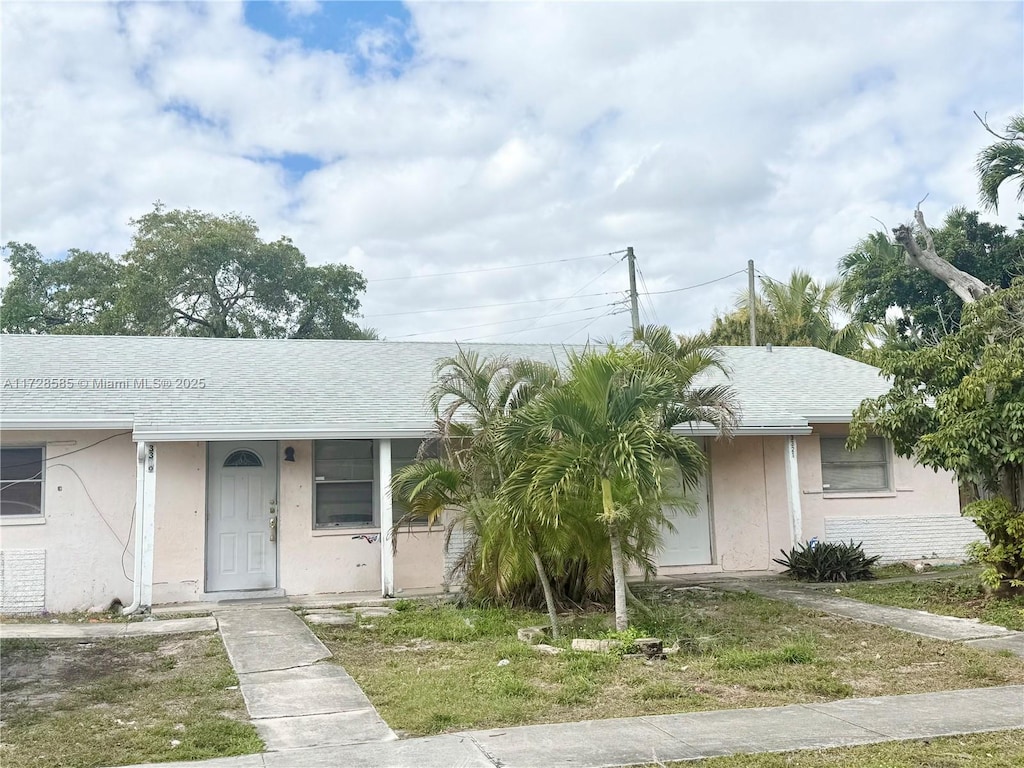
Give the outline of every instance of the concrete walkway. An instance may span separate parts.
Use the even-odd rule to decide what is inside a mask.
[[[316,663],[332,655],[295,613],[287,609],[224,609],[215,613],[226,650],[240,681],[240,688],[252,721],[270,751],[387,741],[397,738],[352,678],[336,663]]]
[[[385,768],[536,768],[553,766],[600,768],[713,757],[730,754],[813,749],[1024,728],[1024,685],[888,697],[842,700],[833,702],[758,709],[728,710],[474,731],[424,738],[283,751],[200,762],[158,764],[165,768]]]
[[[923,611],[866,603],[852,598],[823,594],[818,590],[787,583],[781,583],[764,580],[737,581],[717,580],[711,585],[717,590],[739,592],[750,591],[772,599],[782,600],[809,609],[868,623],[890,627],[902,631],[935,639],[963,642],[972,646],[993,650],[1008,650],[1024,658],[1024,632],[1017,632],[998,626],[983,623],[977,620],[938,615]]]
[[[50,640],[73,639],[80,640],[101,639],[216,631],[218,626],[215,617],[203,617],[132,622],[55,624],[33,623],[0,623],[0,639],[31,639]]]

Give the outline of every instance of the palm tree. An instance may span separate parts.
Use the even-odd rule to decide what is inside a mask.
[[[1017,200],[1024,200],[1024,114],[1018,114],[1011,117],[1007,124],[1005,134],[999,134],[990,128],[985,120],[979,117],[985,128],[999,140],[979,152],[976,167],[979,177],[980,196],[983,207],[998,211],[998,190],[1003,183],[1014,178],[1019,179]]]
[[[874,329],[870,324],[853,322],[838,326],[833,320],[842,309],[840,280],[832,280],[821,283],[814,280],[810,274],[798,269],[793,271],[788,281],[784,283],[765,277],[760,278],[760,291],[754,298],[754,309],[759,343],[769,343],[781,346],[814,346],[843,356],[857,357],[866,346]],[[713,342],[728,345],[744,345],[748,343],[746,325],[750,310],[750,296],[745,292],[737,297],[736,308],[730,313],[716,318],[708,338]]]
[[[514,412],[557,381],[557,370],[537,361],[513,360],[503,356],[486,358],[473,351],[460,349],[455,356],[440,360],[435,369],[437,381],[430,394],[430,403],[437,419],[437,432],[433,441],[440,447],[439,458],[421,460],[396,472],[392,482],[394,497],[409,510],[395,526],[415,517],[426,517],[432,525],[446,509],[459,511],[458,523],[468,528],[473,541],[458,563],[469,579],[486,583],[498,593],[523,580],[525,562],[531,563],[543,592],[554,636],[558,634],[556,602],[543,557],[556,533],[545,529],[531,515],[513,514],[499,502],[499,490],[518,459],[516,455],[502,452],[495,438]],[[446,544],[450,541],[455,522],[446,531]]]
[[[681,353],[671,364],[662,353],[641,345],[633,347],[610,347],[601,353],[570,354],[566,383],[544,391],[514,414],[498,439],[504,449],[524,456],[505,484],[503,495],[509,507],[519,514],[532,514],[555,526],[584,508],[605,527],[613,579],[616,629],[623,632],[628,626],[627,592],[623,543],[635,529],[639,517],[666,519],[660,509],[667,494],[663,481],[673,464],[681,468],[684,486],[694,486],[705,470],[706,458],[694,442],[670,431],[671,421],[685,412],[702,412],[707,402],[687,411],[679,403],[687,388],[683,383],[687,360],[699,369],[689,379],[707,368],[696,364],[696,356]]]

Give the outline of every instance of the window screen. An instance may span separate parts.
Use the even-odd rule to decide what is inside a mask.
[[[845,446],[847,437],[822,437],[820,441],[823,485],[823,491],[830,492],[877,491],[890,489],[890,470],[888,458],[888,447],[883,437],[870,437],[857,451],[848,451]]]
[[[314,463],[315,485],[315,512],[314,527],[321,528],[352,526],[371,526],[375,524],[374,503],[374,460],[373,443],[369,440],[316,441]]]
[[[40,446],[34,447],[5,447],[0,450],[0,516],[7,517],[30,516],[38,516],[42,514],[44,459],[44,449]]]

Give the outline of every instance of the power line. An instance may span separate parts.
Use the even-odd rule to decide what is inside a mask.
[[[551,308],[551,310],[537,318],[537,321],[553,314],[555,310],[559,309],[570,299],[579,296],[580,292],[585,289],[605,275],[623,260],[618,258],[615,263],[603,270],[597,275],[582,285],[571,295],[559,304]],[[529,330],[534,326],[530,326],[522,330]],[[627,251],[619,251],[618,253],[624,253]]]
[[[576,330],[571,332],[560,340],[560,343],[564,343],[569,338],[585,330],[595,322],[607,316],[615,314],[614,312],[608,311],[590,319],[581,327]],[[619,313],[626,311],[624,308]]]
[[[595,297],[617,295],[622,292],[611,291],[598,293],[584,294],[574,294],[567,296],[499,303],[456,307],[439,308],[370,315],[363,315],[363,319],[380,318],[442,312],[450,312],[510,306],[566,300],[577,298],[591,298]]]
[[[637,266],[637,270],[641,284],[644,290],[643,294],[648,296],[647,303],[650,308],[650,313],[657,324],[660,324],[660,320],[657,313],[654,302],[649,297],[649,292],[643,272],[638,263]]]
[[[539,320],[545,317],[573,314],[590,311],[616,305],[613,303],[609,303],[555,313],[547,314],[533,317],[517,318],[502,320],[497,320],[487,323],[480,323],[459,327],[420,332],[389,337],[395,339],[411,338],[420,336],[489,327],[495,325]]]
[[[674,289],[650,292],[645,292],[641,295],[653,296],[687,291],[715,283],[746,272],[744,269],[714,279],[697,284]]]
[[[507,270],[586,260],[621,254],[626,252],[623,250],[606,253],[596,254],[588,256],[567,258],[528,263],[447,272],[400,276],[383,278],[368,279],[366,283],[376,283],[425,278],[442,277]]]
[[[518,329],[477,336],[464,339],[464,341],[475,341],[492,337],[524,332],[527,330],[535,330],[558,327],[573,324],[580,323],[580,318],[575,319],[528,329]],[[610,310],[587,319],[590,323],[609,314],[615,314]]]

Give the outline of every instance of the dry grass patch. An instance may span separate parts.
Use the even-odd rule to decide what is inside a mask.
[[[70,768],[209,758],[258,752],[264,748],[247,715],[236,677],[217,634],[103,640],[97,642],[5,640],[0,643],[2,658],[3,725],[0,763],[6,768],[24,768],[41,765]]]
[[[368,619],[357,627],[312,627],[372,700],[390,726],[412,736],[462,729],[824,701],[848,697],[912,693],[1013,683],[1024,681],[1024,662],[1010,655],[922,638],[809,611],[751,594],[724,594],[699,590],[647,593],[649,611],[634,614],[638,631],[663,638],[667,646],[679,642],[680,652],[661,662],[568,651],[556,656],[545,656],[516,640],[516,628],[545,623],[541,614],[501,609],[459,609],[449,605],[416,606],[387,617]],[[608,616],[587,613],[565,628],[564,647],[572,637],[607,636]]]
[[[1024,730],[1005,731],[921,740],[894,742],[862,746],[770,754],[738,755],[711,759],[646,766],[646,768],[971,768],[1018,768],[1024,764]]]

